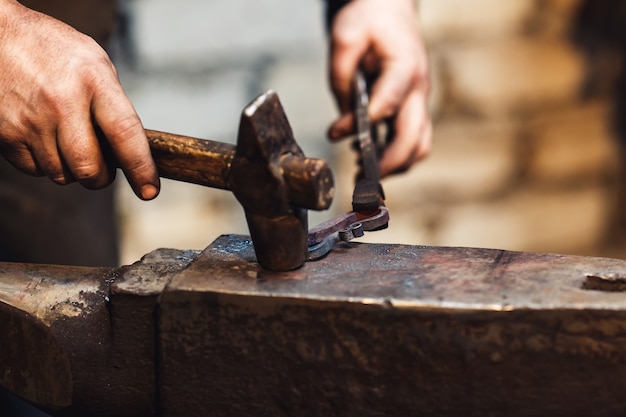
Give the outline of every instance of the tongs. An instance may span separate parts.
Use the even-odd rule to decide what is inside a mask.
[[[308,238],[308,251],[307,260],[314,260],[324,257],[339,241],[348,241],[363,236],[365,231],[374,231],[384,229],[388,226],[389,218],[388,210],[384,204],[384,194],[380,181],[377,151],[372,135],[372,128],[368,114],[369,99],[365,77],[361,70],[356,72],[353,91],[354,110],[356,133],[355,147],[359,155],[360,172],[357,177],[352,198],[352,211],[341,215],[320,224],[309,231]]]

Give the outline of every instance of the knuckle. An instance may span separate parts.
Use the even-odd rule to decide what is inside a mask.
[[[40,116],[24,115],[23,124],[25,128],[31,131],[36,131],[40,128],[42,124],[50,124],[51,120],[61,122],[66,120],[70,120],[78,116],[76,107],[77,99],[77,90],[74,85],[70,84],[61,84],[49,85],[40,90],[39,97],[43,109],[42,116],[48,119],[43,121]]]
[[[101,170],[98,164],[92,163],[81,163],[83,164],[76,165],[73,169],[73,173],[77,180],[79,181],[92,180],[96,179],[100,176]]]
[[[420,85],[424,86],[428,88],[430,84],[430,78],[429,69],[427,63],[423,60],[419,58],[416,54],[407,54],[401,66],[408,75],[408,81],[410,86]]]
[[[62,174],[58,175],[49,175],[49,178],[55,183],[59,185],[66,185],[72,182],[74,182],[68,178],[68,177]]]
[[[362,30],[361,25],[352,23],[348,24],[344,23],[345,18],[341,14],[336,17],[336,19],[331,29],[331,38],[333,47],[338,48],[347,48],[361,41],[362,37]]]
[[[85,188],[95,190],[103,188],[112,183],[115,177],[115,170],[105,165],[100,165],[96,163],[83,163],[72,168],[72,173],[76,180]]]
[[[47,164],[42,162],[42,167],[43,171],[48,178],[55,183],[60,185],[64,185],[69,184],[72,180],[71,175],[66,171],[59,165],[49,162]]]
[[[109,135],[111,141],[123,143],[134,139],[137,133],[143,130],[142,124],[139,118],[135,113],[131,115],[127,115],[116,119],[112,122],[112,129]]]
[[[399,104],[399,98],[395,92],[388,92],[378,97],[379,107],[379,111],[378,118],[383,119],[391,117],[396,114]]]
[[[340,25],[336,25],[333,29],[332,34],[333,45],[337,48],[343,49],[352,45],[358,39],[356,35],[356,31],[353,30]]]
[[[40,153],[37,158],[37,162],[43,174],[56,184],[63,185],[69,184],[75,181],[74,177],[61,160],[52,156],[43,154]]]
[[[126,165],[127,170],[133,173],[141,173],[150,172],[151,169],[153,169],[152,162],[153,161],[140,158],[136,158],[131,161],[129,161]]]
[[[23,172],[28,175],[35,176],[43,176],[43,173],[35,161],[31,153],[26,149],[21,150],[11,149],[5,149],[0,149],[0,154],[12,165],[19,170]]]
[[[74,59],[74,64],[83,69],[97,68],[102,65],[110,63],[110,58],[104,49],[91,37],[84,35],[81,44],[73,55]]]
[[[106,79],[105,75],[109,73],[117,76],[117,72],[113,64],[108,56],[103,50],[100,50],[95,52],[91,60],[82,66],[84,76],[91,79],[95,82],[99,82],[101,80]]]
[[[69,90],[72,92],[83,91],[88,91],[92,92],[99,88],[110,79],[111,74],[117,78],[117,73],[114,66],[105,51],[101,48],[90,38],[88,39],[96,45],[95,48],[89,44],[85,46],[78,52],[73,57],[67,65],[71,70],[67,72],[72,74],[69,82],[71,86]]]

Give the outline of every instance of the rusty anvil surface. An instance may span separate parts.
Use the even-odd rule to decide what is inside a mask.
[[[336,246],[329,256],[290,273],[272,273],[258,268],[250,240],[241,236],[222,236],[203,252],[157,250],[133,265],[115,269],[0,263],[0,385],[59,415],[79,416],[295,416],[304,415],[351,416],[415,415],[426,416],[522,416],[623,415],[626,411],[626,307],[626,261],[621,260],[488,249],[347,243]]]

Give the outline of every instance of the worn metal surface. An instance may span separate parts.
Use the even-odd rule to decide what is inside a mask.
[[[349,243],[337,245],[327,257],[291,272],[270,272],[259,267],[248,237],[223,236],[202,252],[158,250],[133,265],[117,269],[14,264],[0,264],[0,385],[61,416],[275,416],[371,416],[394,415],[447,416],[623,415],[626,410],[626,294],[626,261],[609,259],[483,249]]]
[[[255,264],[249,241],[236,236],[222,237],[170,282],[160,302],[161,400],[164,415],[280,415],[371,416],[394,415],[447,416],[624,415],[626,407],[626,294],[583,289],[589,276],[626,276],[626,261],[484,249],[355,244],[340,245],[329,256],[290,273],[267,273]]]
[[[71,405],[75,392],[80,404],[91,396],[84,384],[87,380],[103,376],[97,370],[102,359],[102,343],[107,337],[108,315],[104,307],[104,298],[108,295],[107,282],[109,270],[103,269],[0,263],[0,375],[0,383],[10,391],[17,392],[24,398],[42,406],[56,408]],[[84,354],[89,350],[94,356],[86,360],[84,367],[73,369],[72,360],[84,358]],[[81,329],[88,328],[88,334],[72,331],[67,328],[78,321],[82,322]],[[68,352],[68,346],[80,346],[79,351],[72,355]],[[63,336],[68,334],[72,336],[69,340]]]
[[[160,250],[152,253],[136,264],[118,269],[26,264],[0,263],[0,381],[0,385],[56,416],[140,417],[157,415],[155,370],[156,362],[156,325],[154,317],[158,297],[173,273],[187,266],[196,253],[188,251]]]
[[[308,230],[307,209],[324,210],[330,206],[334,192],[332,172],[324,160],[306,158],[296,143],[289,123],[276,93],[269,89],[250,103],[242,113],[236,147],[226,144],[150,130],[146,131],[154,158],[161,176],[174,179],[232,191],[244,209],[251,237],[254,243],[258,261],[265,269],[281,271],[290,270],[300,267],[305,262],[307,251],[306,239]]]

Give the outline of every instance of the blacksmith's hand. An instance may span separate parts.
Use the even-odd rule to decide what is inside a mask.
[[[331,140],[339,140],[353,132],[353,117],[351,113],[351,95],[353,78],[357,67],[361,65],[366,74],[378,74],[372,88],[368,113],[373,124],[392,117],[395,134],[380,160],[380,172],[382,176],[405,171],[413,164],[428,154],[431,146],[432,128],[427,103],[430,88],[427,55],[418,27],[415,0],[352,0],[342,7],[336,15],[331,25],[330,82],[342,115],[330,126],[328,134]]]
[[[143,199],[152,199],[159,193],[159,177],[151,156],[146,136],[140,120],[119,82],[116,71],[105,51],[92,39],[57,20],[27,8],[12,0],[0,0],[0,153],[15,166],[27,174],[49,177],[54,183],[65,184],[77,181],[88,189],[101,189],[114,181],[115,167],[104,157],[103,148],[109,148],[136,194]],[[99,136],[106,142],[104,147],[99,141]]]

